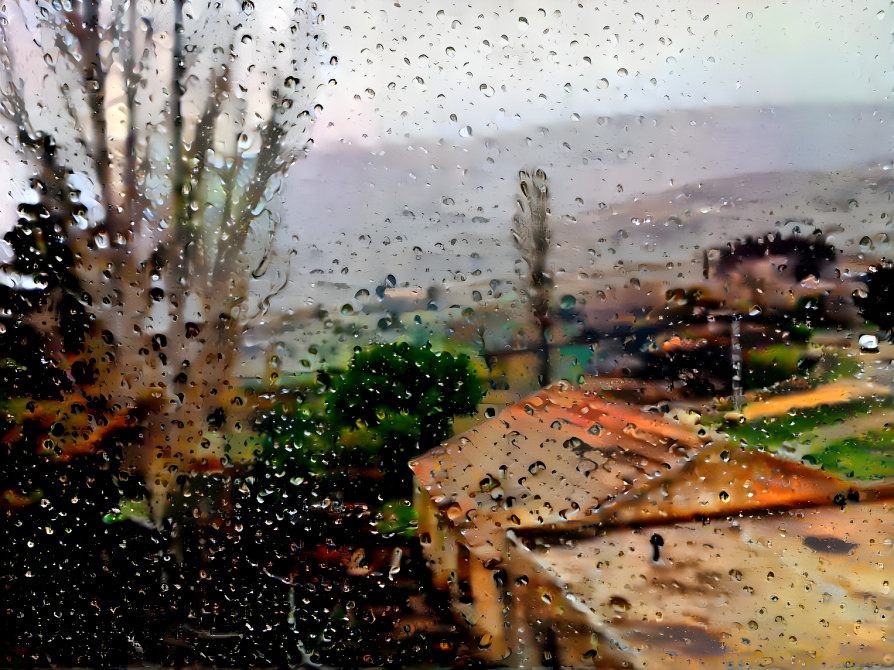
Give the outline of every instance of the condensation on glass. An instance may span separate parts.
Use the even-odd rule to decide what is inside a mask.
[[[890,568],[894,558],[894,469],[892,198],[891,8],[880,1],[845,10],[837,3],[777,4],[473,3],[188,2],[184,0],[11,0],[0,8],[3,219],[0,249],[0,506],[1,666],[446,666],[480,663],[512,667],[883,666],[892,665]]]

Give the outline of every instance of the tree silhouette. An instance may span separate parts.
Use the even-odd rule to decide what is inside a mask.
[[[819,279],[831,275],[836,255],[836,249],[827,242],[821,232],[817,230],[811,236],[802,236],[798,235],[785,237],[772,233],[758,237],[748,237],[731,242],[721,255],[718,265],[722,273],[728,273],[744,261],[775,257],[785,257],[790,275],[798,283],[810,275]]]
[[[71,390],[73,381],[82,379],[86,371],[80,366],[70,367],[59,355],[76,355],[82,351],[89,326],[89,318],[80,298],[82,294],[80,282],[73,272],[74,256],[67,244],[68,232],[84,209],[68,185],[66,172],[55,165],[55,144],[50,137],[35,142],[34,150],[41,152],[40,173],[30,180],[30,194],[35,202],[24,202],[19,205],[17,225],[3,237],[14,257],[0,268],[7,283],[0,285],[0,322],[3,326],[0,341],[6,363],[0,373],[0,386],[5,397],[26,396],[39,399],[61,398],[62,393]],[[52,333],[51,337],[43,338],[39,331]]]
[[[47,137],[34,148],[43,152],[42,173],[31,181],[31,199],[19,207],[19,223],[4,238],[15,256],[1,269],[12,284],[0,292],[2,365],[0,369],[0,432],[2,436],[0,480],[0,534],[0,585],[6,605],[0,614],[0,655],[7,666],[27,657],[39,664],[106,666],[127,663],[161,638],[145,614],[161,607],[159,592],[161,536],[157,531],[127,518],[120,508],[146,497],[142,481],[120,465],[124,446],[137,439],[131,427],[107,421],[103,410],[77,390],[90,373],[83,365],[69,365],[82,352],[90,322],[79,297],[81,284],[72,271],[75,258],[66,244],[66,234],[83,208],[67,186],[67,174],[54,165],[54,144]],[[52,333],[54,337],[42,338],[39,331]]]
[[[288,167],[306,148],[308,129],[321,108],[315,102],[333,59],[318,32],[319,15],[313,2],[197,4],[182,1],[141,3],[118,0],[75,0],[70,3],[39,3],[36,10],[11,1],[0,12],[0,58],[5,66],[0,89],[0,112],[11,124],[10,138],[39,175],[51,173],[78,205],[70,226],[55,227],[56,210],[17,229],[15,270],[36,284],[57,289],[56,316],[30,325],[43,338],[45,350],[67,369],[84,372],[76,381],[86,400],[110,414],[140,425],[141,449],[126,452],[125,461],[139,464],[157,493],[172,485],[171,463],[185,471],[225,443],[213,435],[233,435],[243,426],[247,410],[234,375],[243,334],[268,308],[270,299],[285,287],[288,252],[281,252],[275,198]]]
[[[549,335],[551,326],[549,310],[553,282],[547,271],[546,262],[551,242],[551,232],[548,222],[549,214],[549,193],[547,176],[543,170],[539,169],[531,173],[522,170],[519,174],[519,185],[521,196],[517,201],[519,211],[513,216],[511,229],[514,243],[528,267],[527,286],[526,291],[537,330],[539,366],[538,378],[541,385],[548,385],[551,380],[549,348]]]

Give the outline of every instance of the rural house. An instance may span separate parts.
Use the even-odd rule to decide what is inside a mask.
[[[580,387],[560,383],[506,408],[501,413],[412,461],[418,484],[419,530],[437,586],[450,592],[455,612],[470,627],[482,658],[521,667],[719,667],[720,661],[754,665],[894,662],[894,637],[890,633],[894,602],[889,583],[894,573],[894,508],[891,485],[864,487],[794,461],[733,446],[683,411],[675,416],[635,402],[608,400],[601,380],[594,378]]]

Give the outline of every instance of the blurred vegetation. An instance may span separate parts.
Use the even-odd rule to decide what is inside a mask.
[[[883,405],[881,400],[858,400],[805,408],[793,409],[780,416],[769,416],[746,422],[729,424],[725,429],[726,433],[746,446],[771,451],[781,450],[786,443],[803,443],[810,440],[816,430],[840,423],[855,416],[864,415]]]
[[[859,290],[854,293],[854,301],[864,319],[872,323],[888,334],[889,342],[894,342],[894,264],[884,259],[880,263],[872,266],[865,278],[866,291]]]
[[[484,392],[468,357],[401,343],[358,349],[348,369],[323,371],[300,389],[279,389],[275,400],[255,418],[254,459],[230,464],[221,472],[182,472],[159,530],[147,521],[144,485],[121,464],[121,429],[84,454],[54,453],[47,435],[72,429],[34,419],[17,426],[8,418],[2,486],[5,542],[0,553],[0,582],[19,607],[6,607],[1,642],[6,664],[125,665],[137,657],[156,662],[286,667],[308,659],[339,666],[449,662],[456,630],[445,621],[433,633],[423,629],[401,634],[397,622],[421,618],[430,623],[446,612],[446,603],[425,602],[444,597],[425,586],[429,578],[414,531],[416,522],[407,459],[449,436],[453,413],[473,413]],[[8,398],[6,405],[36,412],[41,400]]]
[[[254,538],[255,548],[232,546],[269,577],[268,588],[279,593],[279,602],[291,602],[291,609],[282,606],[278,617],[268,612],[259,619],[289,629],[313,661],[340,666],[449,662],[452,635],[430,634],[407,623],[413,634],[399,632],[394,623],[419,616],[430,622],[446,611],[443,605],[425,601],[444,597],[426,586],[429,578],[414,531],[416,515],[409,501],[412,492],[407,459],[449,437],[453,415],[474,413],[484,393],[468,357],[401,342],[358,349],[346,370],[319,371],[314,382],[292,392],[257,418],[261,449],[234,489],[234,512],[242,526],[241,538]],[[228,574],[219,574],[213,583],[228,583],[234,562],[226,562]]]
[[[73,267],[75,261],[67,231],[83,212],[63,170],[56,170],[52,140],[34,140],[43,154],[43,173],[31,183],[39,202],[22,204],[17,225],[5,236],[14,256],[2,270],[17,281],[0,286],[0,401],[4,467],[0,471],[2,530],[0,582],[6,604],[0,616],[0,666],[125,666],[137,661],[181,665],[199,662],[230,666],[290,666],[310,658],[338,666],[422,663],[438,658],[448,665],[454,631],[448,624],[430,640],[425,632],[401,633],[396,624],[411,617],[438,621],[422,594],[428,575],[415,538],[408,458],[418,452],[449,436],[453,414],[473,414],[483,394],[469,357],[434,351],[429,343],[399,343],[358,349],[346,370],[320,370],[300,387],[275,389],[272,402],[259,402],[255,421],[242,435],[217,435],[226,425],[221,407],[208,416],[206,435],[232,447],[231,454],[202,468],[171,466],[167,508],[151,510],[146,484],[124,460],[124,449],[143,440],[144,413],[112,405],[93,385],[96,371],[85,351],[92,324]]]
[[[334,381],[333,390],[326,396],[326,417],[330,427],[336,434],[345,471],[375,467],[385,476],[384,490],[392,491],[394,497],[411,495],[412,474],[406,464],[413,455],[434,447],[449,436],[454,415],[472,415],[483,398],[483,390],[466,356],[433,351],[429,345],[415,346],[401,342],[357,350],[347,370]]]
[[[818,453],[805,456],[805,461],[819,466],[826,470],[847,478],[863,480],[875,480],[894,476],[894,439],[890,430],[880,431],[872,430],[864,434],[835,441]]]
[[[762,417],[751,421],[729,422],[716,426],[747,448],[791,455],[845,479],[875,480],[894,475],[894,441],[889,424],[894,418],[894,399],[887,397],[855,400],[789,410],[779,415]],[[851,435],[843,438],[838,436],[842,425],[852,425]]]
[[[53,144],[47,138],[36,144],[45,156],[43,173],[31,182],[41,200],[20,205],[17,225],[4,237],[15,256],[1,271],[28,279],[17,284],[0,286],[0,411],[0,459],[0,510],[3,541],[0,545],[0,585],[6,605],[0,614],[0,666],[48,665],[105,667],[130,663],[136,647],[149,650],[161,643],[163,620],[156,616],[163,608],[159,592],[164,537],[156,528],[133,519],[128,512],[146,502],[147,490],[142,480],[122,464],[123,448],[139,438],[134,428],[109,411],[104,399],[82,391],[92,376],[89,361],[70,364],[83,349],[90,321],[78,298],[79,282],[71,271],[73,259],[66,232],[82,208],[66,184],[66,172],[55,168]],[[50,322],[54,339],[40,334],[33,324]]]

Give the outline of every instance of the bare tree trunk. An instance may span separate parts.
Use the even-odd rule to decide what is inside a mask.
[[[547,386],[551,381],[550,351],[551,327],[549,312],[553,282],[547,271],[547,259],[551,242],[551,231],[548,224],[549,211],[549,193],[547,176],[543,170],[539,169],[532,174],[523,170],[519,173],[521,197],[517,200],[519,210],[512,218],[512,232],[515,245],[529,269],[526,293],[537,329],[538,379],[541,386]]]
[[[92,374],[77,389],[111,426],[117,421],[139,430],[140,440],[127,456],[162,498],[181,471],[220,468],[226,439],[238,450],[249,408],[235,377],[244,334],[285,286],[289,268],[275,265],[278,219],[271,202],[287,169],[304,146],[318,88],[330,58],[316,32],[320,15],[310,0],[284,0],[274,8],[283,40],[270,37],[269,9],[239,2],[206,12],[183,1],[144,4],[115,0],[75,0],[68,9],[49,9],[39,17],[24,8],[13,19],[35,34],[27,48],[57,47],[58,54],[35,54],[34,67],[45,66],[45,73],[16,68],[8,6],[0,9],[0,52],[6,72],[0,74],[0,112],[27,135],[34,135],[29,112],[39,118],[41,107],[28,97],[33,86],[56,87],[65,108],[42,134],[72,138],[59,148],[58,161],[91,184],[85,201],[95,197],[101,206],[71,230],[68,242],[76,260],[72,272],[81,284],[72,294],[92,316],[92,327],[78,360],[60,358],[59,366],[84,365]],[[265,79],[254,74],[258,60],[265,60]],[[48,323],[46,338],[59,337]],[[266,39],[238,40],[253,33]]]

